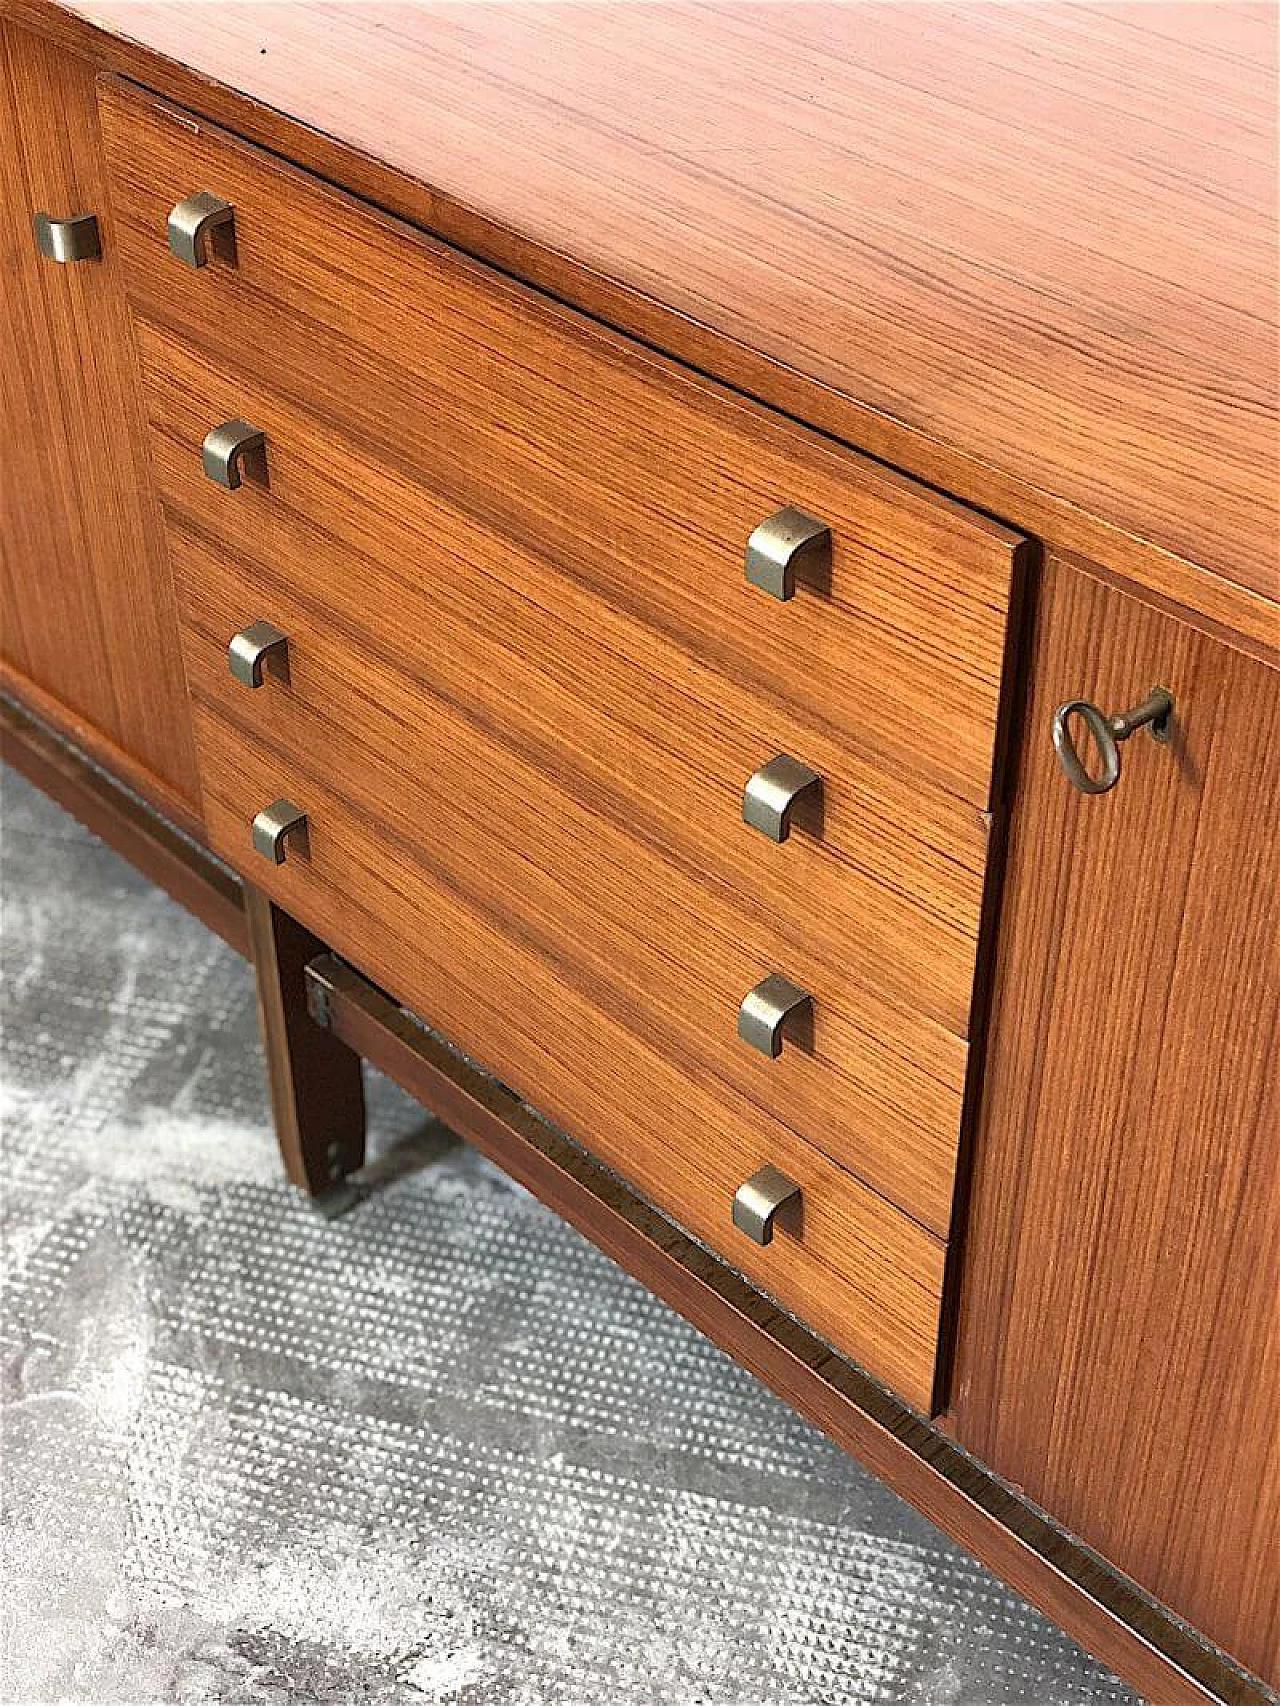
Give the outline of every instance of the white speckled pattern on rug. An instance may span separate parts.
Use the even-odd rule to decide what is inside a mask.
[[[380,1080],[370,1078],[374,1192],[345,1219],[326,1223],[281,1181],[268,1121],[249,972],[231,951],[10,772],[3,772],[3,1680],[6,1702],[450,1703],[457,1706],[838,1706],[859,1701],[1096,1706],[1135,1698],[1029,1608],[574,1234]]]

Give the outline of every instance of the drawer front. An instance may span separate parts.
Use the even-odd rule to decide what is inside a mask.
[[[608,983],[558,969],[500,910],[500,899],[459,892],[448,874],[386,825],[371,825],[365,807],[269,746],[254,730],[198,703],[196,713],[208,823],[214,843],[296,917],[508,1083],[537,1086],[541,1108],[761,1287],[922,1409],[930,1402],[939,1320],[945,1246],[847,1172],[754,1106],[631,1029]],[[733,1226],[730,1213],[737,1188],[765,1165],[774,1165],[802,1188],[800,1213],[780,1224],[771,1243],[762,1248]],[[248,853],[250,820],[262,803],[293,796],[309,812],[306,848],[294,846],[278,868]]]
[[[1020,539],[1002,528],[609,332],[217,130],[120,85],[105,86],[102,103],[114,203],[135,308],[141,317],[266,387],[278,382],[316,418],[339,429],[391,469],[405,469],[466,512],[667,635],[692,657],[765,694],[859,754],[984,809],[989,801],[1007,611]],[[830,568],[781,604],[745,582],[744,546],[757,525],[787,505],[799,508],[831,528]],[[169,257],[164,236],[171,206],[200,189],[235,204],[236,261],[191,272]]]

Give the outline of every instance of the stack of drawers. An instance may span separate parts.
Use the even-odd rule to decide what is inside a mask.
[[[117,233],[148,393],[152,450],[182,612],[207,829],[214,848],[351,961],[584,1144],[787,1308],[922,1409],[930,1405],[958,1149],[1007,616],[1021,540],[1006,530],[636,345],[183,113],[112,81],[101,90]]]

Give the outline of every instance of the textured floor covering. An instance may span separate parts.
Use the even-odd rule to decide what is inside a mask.
[[[281,1183],[268,1125],[248,971],[230,951],[18,779],[3,771],[3,1506],[1,1699],[11,1702],[453,1703],[457,1706],[825,1706],[867,1701],[1084,1706],[1134,1698],[996,1581],[539,1206],[451,1139],[383,1081],[371,1080],[377,1190],[344,1220],[326,1224]]]

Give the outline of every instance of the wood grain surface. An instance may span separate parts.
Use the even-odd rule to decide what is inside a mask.
[[[546,553],[607,600],[670,634],[697,657],[764,688],[856,748],[987,807],[1007,612],[1017,536],[644,351],[212,128],[123,87],[105,85],[101,110],[133,307],[181,343],[281,392],[371,452],[393,473],[412,475],[513,541]],[[745,583],[743,548],[755,526],[789,502],[826,521],[834,539],[829,585],[805,584],[783,605]],[[236,204],[237,264],[191,273],[173,263],[163,238],[168,209],[198,183]]]
[[[157,507],[151,492],[131,330],[121,288],[97,124],[92,70],[37,37],[6,25],[0,31],[0,255],[4,286],[0,319],[0,639],[6,685],[118,768],[134,787],[188,828],[198,822],[198,793],[173,601]],[[103,259],[70,264],[49,263],[36,250],[31,219],[40,210],[57,217],[93,211],[100,220]]]
[[[720,377],[1216,621],[1251,645],[1276,646],[1276,17],[1271,5],[1163,5],[675,4],[201,5],[100,0],[81,8],[117,38],[42,0],[7,0],[10,9],[236,128]]]
[[[945,1245],[745,1098],[705,1079],[694,1059],[677,1055],[630,1029],[604,981],[564,971],[513,925],[507,906],[457,889],[426,852],[346,798],[343,778],[306,769],[298,754],[277,752],[258,731],[252,706],[238,724],[198,697],[195,715],[211,844],[276,902],[618,1171],[772,1295],[923,1410],[931,1401]],[[738,1186],[769,1161],[802,1184],[803,1218],[761,1249],[731,1225],[731,1205]],[[250,850],[249,830],[254,812],[280,795],[292,795],[309,812],[308,849],[275,868]]]
[[[1280,996],[1276,948],[1277,846],[1280,842],[1280,677],[1106,587],[1081,568],[1055,561],[1046,575],[1021,794],[1008,877],[986,1091],[978,1139],[958,1338],[954,1419],[960,1441],[1145,1587],[1272,1684],[1280,1681],[1280,1106],[1276,1068]],[[1165,747],[1137,735],[1125,746],[1121,781],[1110,795],[1092,798],[1073,793],[1055,764],[1048,733],[1054,705],[1082,693],[1113,710],[1135,702],[1159,681],[1177,696],[1177,741]]]
[[[837,844],[849,765],[831,731],[853,731],[886,778],[915,783],[902,760],[923,748],[914,794],[928,816],[963,747],[972,751],[971,792],[986,801],[1014,543],[1005,534],[848,457],[818,490],[817,444],[754,411],[750,443],[718,427],[725,400],[705,386],[679,398],[666,368],[632,365],[618,341],[581,353],[582,330],[469,268],[430,285],[415,239],[331,195],[124,92],[104,91],[106,127],[158,442],[156,448],[193,635],[188,667],[201,692],[226,702],[225,642],[259,610],[297,637],[303,660],[282,703],[258,701],[268,739],[338,783],[368,818],[427,848],[461,893],[481,894],[566,969],[609,981],[634,1027],[743,1092],[944,1238],[950,1227],[980,904],[981,856],[959,920],[942,922],[955,882],[907,909],[892,851],[905,837],[879,812],[885,874],[846,893],[845,864],[826,859],[810,889],[741,824],[741,785],[784,742],[834,765]],[[751,516],[774,508],[773,490],[831,518],[840,544],[830,586],[780,608],[744,585],[740,557]],[[166,210],[188,182],[215,182],[237,208],[237,264],[172,287],[158,237]],[[765,1063],[736,1038],[736,1008],[750,987],[776,969],[814,992],[813,1040]],[[270,486],[225,494],[200,477],[196,449],[211,423],[234,413],[267,430]],[[963,863],[987,832],[976,810],[962,820],[943,793],[958,835],[927,848],[932,866]],[[567,723],[594,752],[585,792],[557,732]],[[291,306],[299,353],[264,382],[262,351],[277,359]],[[792,931],[780,938],[771,911],[774,890],[785,892]],[[690,780],[711,771],[712,798]],[[726,862],[740,893],[724,896]]]

